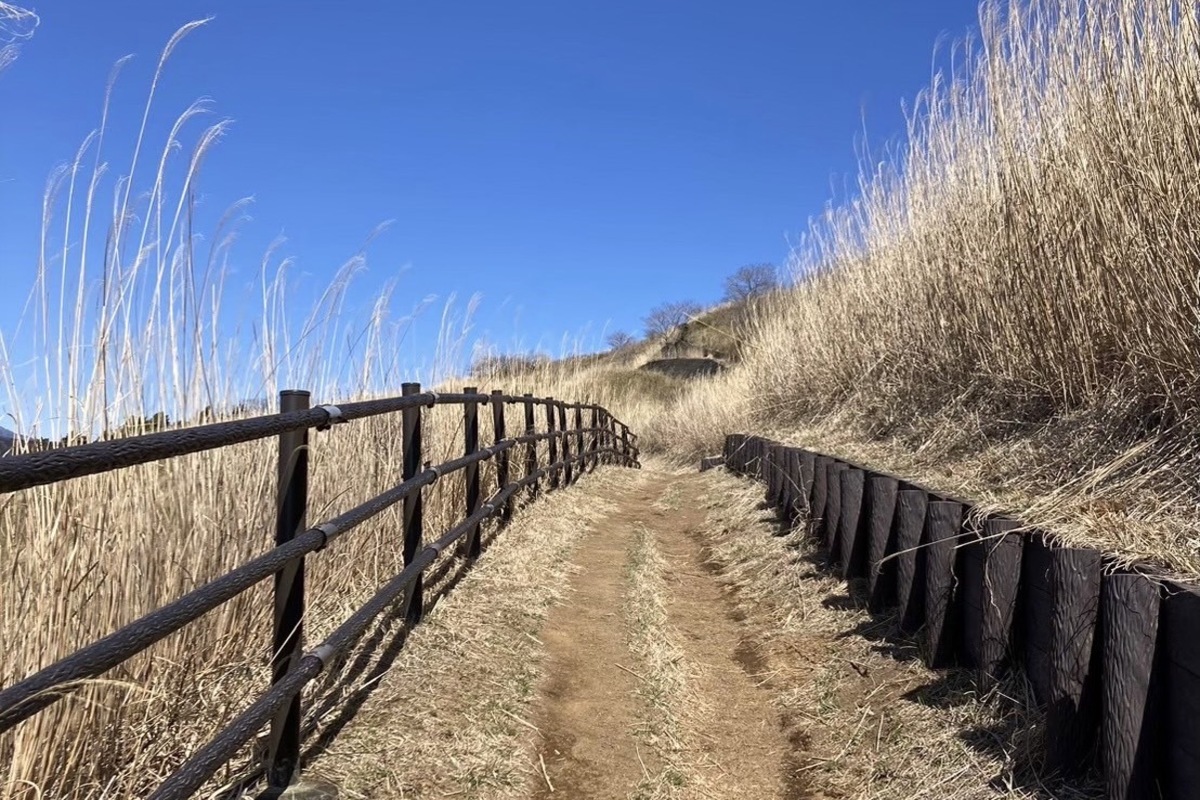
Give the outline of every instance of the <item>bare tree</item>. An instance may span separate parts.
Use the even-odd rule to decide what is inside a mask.
[[[743,266],[725,280],[725,300],[731,302],[741,302],[770,292],[779,287],[778,273],[774,265],[765,263]]]
[[[683,324],[703,311],[703,307],[693,302],[681,301],[661,305],[651,310],[644,320],[646,335],[649,339],[664,335],[673,329]]]
[[[632,345],[637,341],[635,337],[624,331],[614,331],[607,336],[606,341],[611,351],[621,350]]]

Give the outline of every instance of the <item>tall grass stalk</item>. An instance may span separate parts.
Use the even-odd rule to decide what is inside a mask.
[[[1168,0],[990,0],[981,6],[979,38],[963,45],[949,74],[938,75],[910,112],[907,139],[892,157],[862,169],[858,197],[817,219],[793,259],[798,284],[761,315],[743,367],[724,392],[693,399],[719,416],[732,408],[761,428],[800,429],[807,442],[871,451],[894,466],[925,470],[942,482],[957,483],[1081,540],[1198,570],[1196,422],[1200,404],[1200,20],[1196,5]],[[659,437],[691,444],[691,454],[718,446],[714,438],[680,436],[678,419],[662,418]]]
[[[403,357],[413,318],[391,316],[397,284],[389,281],[364,314],[354,311],[347,290],[366,264],[366,246],[343,264],[306,313],[298,313],[290,261],[278,240],[263,256],[256,275],[258,304],[226,303],[236,290],[233,249],[249,201],[232,203],[208,238],[194,233],[200,167],[229,128],[226,120],[204,123],[210,104],[197,101],[176,118],[161,145],[150,139],[157,88],[175,49],[206,21],[183,26],[166,45],[152,76],[131,161],[114,180],[105,153],[112,96],[126,58],[116,64],[106,85],[99,126],[46,185],[36,275],[21,326],[0,341],[0,376],[13,426],[24,435],[71,441],[136,434],[160,411],[175,425],[269,411],[280,388],[308,388],[319,403],[398,393],[400,381],[417,377],[417,366]],[[8,644],[0,685],[14,682],[271,547],[274,506],[274,442],[263,441],[0,497],[0,638]],[[269,682],[269,588],[260,585],[0,737],[0,798],[141,797]],[[400,482],[400,422],[398,417],[365,421],[313,435],[310,519],[314,524]],[[308,632],[317,641],[402,568],[396,542],[402,521],[392,511],[310,559]],[[449,302],[440,320],[437,355],[422,371],[432,381],[459,372],[476,298],[459,310]],[[425,433],[427,459],[439,461],[462,454],[462,413],[452,408],[430,411]],[[425,520],[430,531],[443,531],[463,515],[463,486],[450,478],[427,492]],[[343,696],[350,678],[336,671],[308,693],[310,702]],[[259,758],[257,741],[219,779],[226,782]],[[338,705],[305,721],[316,737]],[[484,414],[483,439],[490,437],[490,414]],[[415,305],[414,315],[433,302],[427,297]],[[507,424],[518,430],[519,408]]]

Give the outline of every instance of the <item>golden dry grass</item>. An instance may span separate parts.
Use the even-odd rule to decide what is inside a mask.
[[[697,699],[690,689],[682,652],[668,621],[665,600],[667,592],[664,580],[665,563],[656,545],[653,533],[643,524],[637,524],[628,560],[626,596],[624,612],[630,650],[636,659],[637,690],[644,707],[636,734],[654,769],[647,769],[643,761],[644,777],[633,793],[631,800],[668,800],[679,796],[689,777],[684,751],[693,744],[688,741],[681,718]]]
[[[549,606],[561,598],[572,568],[572,547],[612,505],[605,498],[621,480],[614,469],[588,475],[569,491],[548,494],[525,510],[491,542],[483,558],[413,633],[382,677],[369,670],[356,683],[379,683],[356,717],[312,764],[312,772],[334,783],[348,798],[409,797],[523,797],[536,767],[529,757],[538,736],[532,722],[531,706],[541,674],[542,645],[537,638]]]
[[[714,386],[699,388],[669,412],[649,421],[645,438],[688,459],[719,450],[721,434],[746,427],[930,480],[948,491],[977,495],[1078,542],[1100,545],[1196,573],[1200,531],[1193,508],[1200,499],[1196,425],[1200,393],[1200,223],[1195,176],[1200,168],[1200,11],[1194,5],[1150,0],[1034,0],[1022,3],[983,3],[979,41],[956,50],[956,72],[938,77],[912,110],[908,140],[889,157],[863,170],[860,197],[819,218],[793,259],[798,284],[760,312],[741,367]]]

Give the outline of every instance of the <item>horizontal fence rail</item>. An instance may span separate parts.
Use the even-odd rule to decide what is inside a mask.
[[[730,472],[764,481],[767,500],[793,529],[798,525],[828,549],[831,566],[846,579],[860,579],[869,611],[895,613],[900,630],[919,635],[923,659],[928,666],[974,669],[980,688],[987,689],[1006,674],[1023,674],[1045,716],[1044,771],[1067,778],[1098,768],[1106,781],[1106,797],[1115,800],[1181,800],[1200,796],[1200,588],[1152,565],[1129,565],[1095,549],[1069,547],[1052,535],[1005,516],[977,508],[973,503],[847,460],[753,436],[728,435],[721,461]],[[706,458],[702,470],[715,466]]]
[[[422,582],[425,571],[450,547],[462,540],[468,562],[481,555],[481,525],[494,517],[509,521],[521,493],[568,486],[602,464],[641,468],[636,436],[602,406],[466,389],[461,393],[424,392],[415,384],[404,384],[401,397],[310,408],[308,391],[281,391],[279,414],[0,458],[0,494],[12,492],[275,436],[279,441],[275,547],[10,686],[0,689],[0,734],[69,695],[82,682],[99,676],[270,577],[275,577],[272,685],[170,776],[150,795],[158,800],[190,797],[268,724],[268,750],[263,768],[269,790],[281,790],[292,782],[300,770],[301,690],[340,656],[345,656],[380,613],[398,604],[408,624],[419,624],[424,608]],[[317,646],[304,650],[304,559],[396,504],[403,504],[404,568]],[[307,521],[309,431],[393,412],[402,413],[403,459],[401,483],[310,528]],[[463,408],[464,455],[435,465],[422,462],[422,409],[454,405]],[[424,541],[422,490],[459,471],[465,474],[466,498],[464,517],[432,543]],[[524,406],[526,426],[519,436],[506,436],[505,408]],[[494,442],[480,447],[478,414],[485,405],[492,409]],[[479,465],[495,459],[495,490],[483,500]],[[525,448],[524,475],[511,481],[514,449]],[[544,406],[547,429],[539,432],[533,408]],[[539,466],[537,444],[548,441],[548,464]],[[567,427],[568,411],[574,411],[574,427]]]

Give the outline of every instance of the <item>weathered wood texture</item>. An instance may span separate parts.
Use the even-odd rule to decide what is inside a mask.
[[[814,473],[810,515],[810,536],[820,538],[827,512],[828,488],[828,473],[832,459],[825,456],[819,456],[814,459]]]
[[[1023,650],[1023,668],[1032,686],[1037,703],[1045,705],[1049,696],[1052,601],[1050,570],[1050,547],[1046,536],[1039,532],[1035,532],[1026,539],[1022,564],[1021,591],[1019,603],[1021,610],[1021,646]]]
[[[840,462],[832,462],[827,471],[827,488],[826,513],[822,532],[824,539],[824,545],[830,556],[835,562],[838,557],[837,547],[838,541],[837,536],[840,524],[841,506],[841,476],[848,468],[847,464]]]
[[[840,478],[841,498],[839,522],[837,536],[837,550],[839,562],[839,573],[844,578],[853,577],[852,567],[862,514],[865,489],[865,474],[863,470],[850,468],[841,472]]]
[[[924,623],[925,581],[925,549],[920,547],[928,503],[928,494],[919,488],[898,491],[896,519],[897,575],[897,601],[899,608],[899,620],[901,629],[911,632],[916,630]]]
[[[1162,742],[1165,714],[1162,705],[1162,661],[1158,644],[1161,584],[1143,575],[1118,573],[1106,577],[1102,590],[1102,621],[1103,635],[1101,756],[1110,800],[1155,800],[1160,797],[1155,776],[1163,774]]]
[[[1047,732],[1046,767],[1063,775],[1077,774],[1085,769],[1092,756],[1100,720],[1101,667],[1100,638],[1097,634],[1099,625],[1102,554],[1094,549],[1055,548],[1050,551],[1052,602],[1049,688],[1046,728]]]
[[[984,523],[983,538],[980,543],[981,573],[979,620],[979,647],[974,659],[981,685],[987,687],[1013,665],[1014,647],[1014,626],[1020,586],[1024,536],[1010,532],[1019,525],[1016,521],[1005,519],[989,519]]]
[[[955,571],[956,551],[963,520],[963,506],[957,502],[935,501],[928,504],[923,537],[928,543],[925,589],[925,655],[927,664],[933,668],[949,667],[956,662],[958,617],[955,601],[956,576]]]
[[[868,511],[867,530],[867,570],[869,611],[878,614],[895,604],[896,580],[896,560],[892,558],[884,559],[896,553],[896,543],[894,522],[900,482],[888,476],[873,476],[867,482],[867,507]]]

